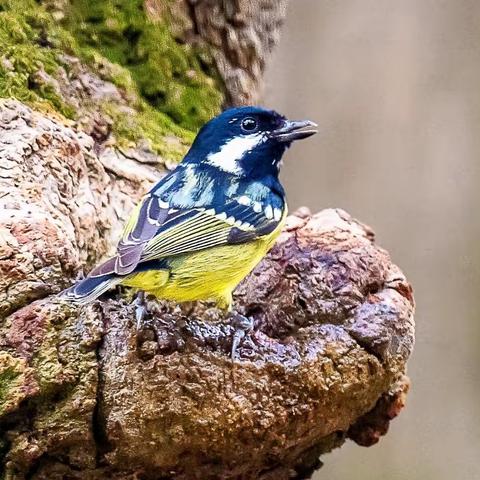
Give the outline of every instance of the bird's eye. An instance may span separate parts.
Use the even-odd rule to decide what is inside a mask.
[[[258,124],[257,120],[251,117],[246,117],[248,118],[243,119],[241,123],[241,127],[243,131],[250,133],[254,132],[258,128]]]

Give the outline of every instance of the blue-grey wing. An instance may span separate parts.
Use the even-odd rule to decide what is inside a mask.
[[[255,201],[244,195],[237,198],[229,198],[219,195],[208,197],[209,188],[203,184],[211,179],[176,175],[169,176],[146,195],[132,213],[117,248],[117,255],[92,271],[91,276],[113,273],[126,275],[134,271],[139,263],[228,244],[239,244],[251,241],[275,231],[283,218],[285,206],[283,198],[273,192],[260,201]]]

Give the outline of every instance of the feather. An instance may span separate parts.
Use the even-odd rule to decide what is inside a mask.
[[[136,208],[124,231],[124,234],[117,247],[117,254],[114,264],[114,272],[120,275],[126,275],[132,272],[138,264],[143,252],[144,246],[150,239],[154,237],[158,229],[168,216],[169,204],[165,205],[160,205],[160,199],[156,196],[148,194],[144,197],[140,204],[140,208]]]
[[[217,196],[199,196],[195,193],[208,185],[213,185],[214,176],[208,177],[206,170],[198,174],[193,166],[187,164],[183,169],[179,169],[174,177],[168,176],[148,194],[142,200],[133,212],[125,227],[122,238],[117,247],[117,255],[91,271],[90,277],[100,277],[104,275],[114,274],[124,277],[139,270],[144,262],[185,254],[224,245],[240,244],[253,241],[274,231],[284,218],[284,197],[272,191],[267,185],[256,182],[255,188],[250,184],[232,189],[228,182],[217,186]],[[225,196],[227,191],[240,191],[232,197]],[[194,206],[201,198],[203,206]]]
[[[94,300],[111,288],[115,285],[121,282],[121,278],[116,277],[112,274],[93,277],[90,276],[80,281],[71,287],[65,290],[59,294],[60,298],[66,300],[79,304],[86,304]]]

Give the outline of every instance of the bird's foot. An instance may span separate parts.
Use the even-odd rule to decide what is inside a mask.
[[[236,351],[239,346],[246,336],[249,333],[253,330],[254,324],[253,320],[234,311],[231,315],[231,323],[234,329],[234,333],[232,339],[232,345],[231,356],[233,362],[236,357]]]
[[[139,291],[134,301],[135,309],[136,327],[138,332],[144,328],[145,320],[148,314],[146,301],[145,298],[145,291]]]

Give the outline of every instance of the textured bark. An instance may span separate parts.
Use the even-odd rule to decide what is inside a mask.
[[[5,314],[30,300],[44,296],[67,284],[70,277],[84,265],[96,261],[113,243],[113,238],[118,236],[129,211],[147,188],[160,174],[151,166],[131,158],[112,148],[102,149],[100,156],[95,153],[93,137],[78,133],[58,122],[33,111],[17,101],[0,101],[0,314]]]
[[[189,17],[191,21],[191,30],[205,42],[214,56],[218,70],[224,82],[227,94],[227,102],[231,104],[253,104],[259,102],[263,75],[268,56],[279,39],[280,31],[286,12],[287,0],[261,0],[253,2],[248,0],[186,0],[189,7]]]
[[[68,284],[83,264],[95,261],[105,253],[132,204],[155,178],[154,170],[133,159],[118,157],[113,168],[109,153],[96,154],[88,138],[11,100],[0,107],[2,203],[0,304],[4,317],[0,327],[0,447],[6,478],[86,478],[263,479],[302,478],[318,466],[318,456],[341,444],[348,436],[364,446],[375,442],[401,408],[408,383],[403,375],[413,343],[413,302],[410,286],[384,250],[375,245],[372,231],[340,210],[327,210],[313,216],[304,210],[291,217],[275,248],[238,289],[234,298],[239,309],[255,319],[255,332],[239,349],[239,359],[234,365],[229,358],[232,329],[219,311],[207,305],[176,306],[157,303],[152,327],[136,334],[133,307],[116,291],[110,298],[80,310],[57,302],[52,294]]]
[[[261,97],[263,75],[268,57],[279,40],[281,27],[285,17],[288,0],[260,0],[253,2],[249,0],[176,0],[168,7],[160,0],[146,0],[147,11],[153,19],[164,16],[167,7],[175,20],[175,35],[190,43],[198,43],[205,46],[214,58],[218,73],[224,83],[227,105],[256,104]]]

